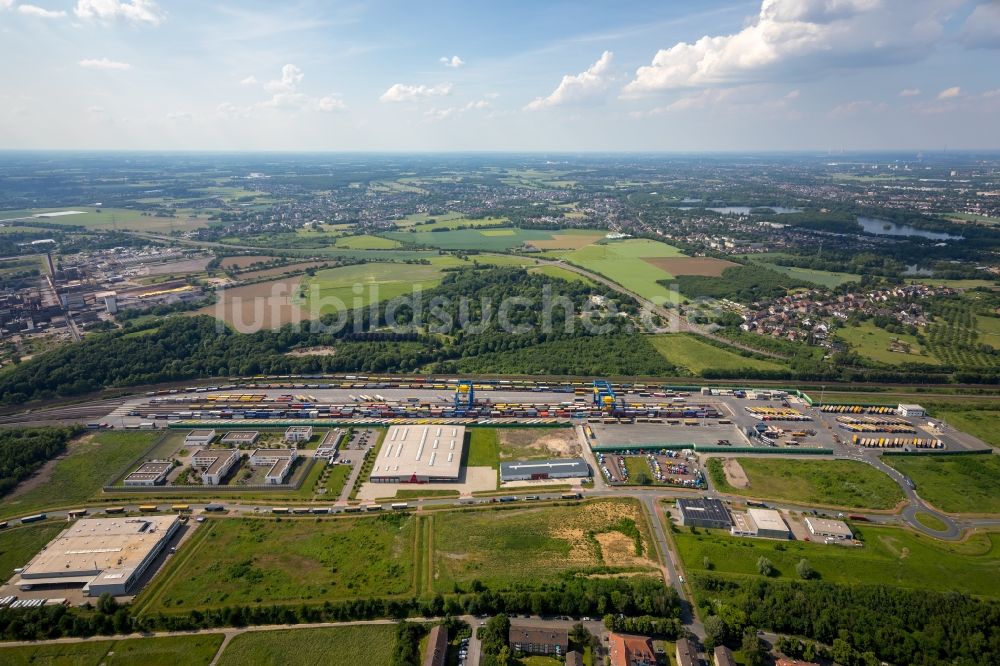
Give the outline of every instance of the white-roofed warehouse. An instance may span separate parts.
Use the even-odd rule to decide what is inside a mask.
[[[370,481],[377,483],[422,483],[459,481],[465,434],[465,426],[441,425],[402,425],[389,428],[371,473]]]
[[[586,478],[591,476],[591,469],[584,459],[574,458],[576,459],[563,459],[505,462],[500,464],[501,481],[511,481],[562,478]]]

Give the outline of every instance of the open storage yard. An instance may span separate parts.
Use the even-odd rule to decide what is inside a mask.
[[[780,541],[734,537],[723,531],[698,529],[696,535],[681,527],[673,536],[686,569],[692,572],[706,571],[706,558],[711,567],[711,572],[759,579],[757,561],[762,555],[773,563],[779,579],[798,580],[796,565],[802,559],[807,559],[817,573],[819,581],[849,584],[885,584],[945,591],[956,590],[975,595],[1000,598],[1000,532],[977,533],[963,542],[946,543],[901,528],[854,525],[855,536],[865,544],[857,547],[798,541]]]
[[[957,513],[972,513],[977,514],[1000,513],[1000,456],[992,455],[953,455],[885,456],[884,461],[913,480],[922,498],[942,511]]]
[[[887,510],[894,508],[904,497],[898,485],[885,474],[861,462],[841,460],[807,460],[740,457],[736,460],[745,473],[748,483],[748,487],[737,487],[728,482],[723,469],[724,458],[711,458],[707,465],[713,486],[721,492],[757,498],[856,508]]]
[[[575,429],[566,428],[554,429],[521,428],[523,429],[503,429],[496,431],[499,441],[499,456],[501,460],[531,460],[557,458],[573,458],[582,456],[582,449]]]

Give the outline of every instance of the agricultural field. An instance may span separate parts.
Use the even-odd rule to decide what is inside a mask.
[[[575,428],[505,428],[497,431],[499,442],[499,458],[503,461],[582,457],[582,449]]]
[[[387,232],[383,236],[405,243],[410,243],[449,250],[466,249],[477,249],[483,251],[503,252],[521,247],[527,242],[552,239],[553,233],[548,231],[521,229],[511,227],[499,228],[476,228],[449,230],[437,232],[427,231],[421,225],[407,231]]]
[[[13,526],[0,532],[0,585],[8,579],[13,569],[24,565],[66,527],[65,522],[47,522],[26,526]]]
[[[221,269],[228,269],[232,268],[239,269],[244,269],[257,264],[266,264],[281,258],[280,257],[267,255],[245,255],[241,256],[228,256],[223,258],[220,262]]]
[[[644,259],[649,263],[673,276],[686,275],[694,275],[716,277],[721,276],[723,271],[727,268],[740,265],[730,261],[709,257],[691,257],[681,256],[679,257],[661,257]]]
[[[603,239],[606,235],[606,231],[581,229],[566,229],[553,232],[551,240],[542,240],[534,241],[530,244],[541,250],[579,249],[585,247]]]
[[[990,319],[976,315],[977,304],[970,299],[964,299],[958,302],[948,302],[936,309],[934,320],[927,328],[926,337],[928,350],[945,362],[960,367],[984,368],[1000,363],[1000,359],[995,354],[983,353],[977,346],[981,344],[978,326],[981,320],[987,321],[988,328],[995,331],[996,327]]]
[[[461,260],[451,257],[439,257],[432,260],[431,265],[377,262],[334,268],[317,272],[314,276],[304,278],[297,292],[300,296],[299,301],[307,312],[317,315],[338,311],[341,303],[348,309],[411,294],[416,284],[427,290],[438,285],[444,277],[441,269],[462,265]],[[356,284],[362,286],[359,294],[355,289]]]
[[[545,265],[529,269],[529,273],[544,275],[548,277],[560,279],[568,281],[578,281],[588,285],[594,286],[594,282],[588,278],[572,271],[558,266]]]
[[[238,279],[242,281],[250,280],[254,280],[267,277],[277,277],[291,273],[301,273],[311,268],[330,267],[335,263],[331,261],[312,261],[287,264],[267,269],[248,271],[239,275]]]
[[[411,230],[421,232],[439,230],[449,230],[458,228],[479,227],[500,227],[509,224],[509,220],[505,217],[466,218],[460,213],[450,212],[443,215],[429,216],[425,214],[419,214],[408,216],[402,220],[396,221],[397,227],[404,228],[416,227]]]
[[[475,579],[492,589],[506,589],[519,586],[533,587],[556,580],[572,572],[584,572],[598,567],[625,572],[656,572],[655,556],[642,511],[636,500],[608,499],[571,506],[542,506],[526,509],[437,513],[432,517],[433,553],[432,585],[435,591],[446,593],[465,588]]]
[[[723,370],[735,370],[745,368],[757,370],[784,370],[784,366],[774,361],[745,357],[736,352],[725,350],[702,341],[690,334],[661,334],[648,337],[654,347],[669,363],[686,368],[694,374],[699,375],[708,369]]]
[[[365,250],[376,250],[395,249],[402,245],[397,241],[370,235],[357,235],[355,236],[345,236],[337,239],[336,246],[339,248]]]
[[[978,343],[988,345],[996,349],[1000,349],[1000,317],[990,317],[979,315],[976,318],[976,327],[979,334]]]
[[[997,491],[1000,486],[1000,457],[995,455],[947,456],[884,456],[883,460],[913,480],[922,498],[942,511],[954,513],[1000,513],[1000,495]]]
[[[837,329],[836,336],[848,344],[857,354],[878,362],[888,364],[911,363],[922,363],[939,365],[941,361],[921,345],[915,336],[903,333],[891,333],[876,326],[869,320],[857,326],[848,325]]]
[[[143,611],[166,611],[187,612],[193,609],[239,604],[292,604],[362,597],[402,595],[412,591],[414,574],[413,553],[416,518],[408,515],[389,514],[355,519],[215,519],[202,525],[181,552],[138,601]]]
[[[115,640],[94,640],[78,643],[56,644],[41,644],[24,647],[0,647],[0,662],[10,666],[50,664],[54,666],[174,666],[178,664],[197,666],[210,664],[222,643],[224,637],[222,633],[208,633],[182,636],[133,638]]]
[[[207,226],[206,218],[186,215],[179,213],[177,217],[159,217],[136,210],[117,208],[68,207],[53,209],[49,208],[18,211],[8,211],[0,212],[0,222],[7,219],[32,219],[49,224],[60,224],[84,227],[89,230],[111,230],[155,232],[168,233],[172,231],[187,231]],[[40,217],[36,216],[77,210],[80,214],[71,214]]]
[[[747,578],[758,578],[757,559],[763,556],[773,562],[779,580],[799,580],[795,566],[802,559],[807,559],[822,582],[858,585],[888,584],[902,587],[943,591],[958,590],[969,594],[1000,598],[1000,533],[977,532],[964,542],[946,543],[902,528],[853,525],[856,536],[864,542],[863,547],[857,548],[798,541],[782,541],[733,537],[723,531],[698,529],[696,535],[680,529],[673,536],[685,568],[692,573],[706,572],[706,558],[712,573],[736,575]]]
[[[813,283],[829,288],[833,288],[845,283],[859,281],[861,276],[856,274],[837,272],[795,267],[789,267],[771,263],[757,262],[770,269],[787,275],[795,279]]]
[[[157,432],[115,432],[106,431],[95,434],[88,434],[70,443],[67,454],[45,464],[35,476],[23,482],[11,493],[5,497],[0,505],[0,518],[5,517],[30,514],[37,511],[62,507],[71,508],[90,499],[131,463],[153,445],[162,434]]]
[[[316,664],[356,664],[368,666],[387,666],[391,665],[395,642],[395,625],[360,625],[353,626],[261,631],[252,631],[238,634],[226,648],[218,661],[219,666],[312,666]]]
[[[862,509],[888,510],[894,508],[903,498],[902,490],[889,476],[864,463],[844,460],[767,459],[750,457],[735,458],[742,468],[749,482],[748,487],[735,487],[727,481],[722,458],[710,458],[707,465],[713,486],[721,492],[755,498]]]
[[[304,278],[300,276],[293,276],[254,284],[227,288],[218,292],[220,300],[193,312],[195,315],[206,314],[220,319],[240,333],[251,333],[265,329],[275,329],[290,323],[296,323],[318,317],[319,313],[314,313],[316,317],[310,317],[311,311],[308,307],[301,308],[297,298]]]
[[[680,257],[684,256],[678,248],[656,241],[644,239],[630,239],[622,241],[611,241],[587,246],[564,255],[566,261],[599,274],[618,283],[627,289],[645,298],[661,304],[679,301],[678,294],[657,283],[661,280],[670,280],[673,275],[642,259]]]

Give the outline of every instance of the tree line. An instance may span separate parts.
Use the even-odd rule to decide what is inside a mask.
[[[56,428],[52,427],[23,429],[0,429],[0,496],[6,495],[20,482],[30,476],[46,462],[66,451],[67,442],[83,430],[78,426]]]

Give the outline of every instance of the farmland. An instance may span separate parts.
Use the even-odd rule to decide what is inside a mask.
[[[474,228],[449,230],[437,232],[419,230],[423,227],[416,227],[406,231],[388,232],[383,236],[402,242],[449,250],[462,249],[477,249],[483,251],[505,251],[520,247],[526,242],[537,240],[549,240],[552,236],[551,232],[513,228]],[[498,235],[498,231],[510,232]]]
[[[747,357],[734,352],[718,348],[689,334],[662,334],[649,337],[649,340],[656,349],[669,363],[686,368],[696,376],[707,370],[733,370],[745,368],[757,370],[783,370],[783,366],[775,362]]]
[[[392,249],[400,247],[401,243],[393,240],[370,235],[358,235],[338,238],[335,245],[339,248],[366,250],[377,250]]]
[[[252,333],[262,329],[274,329],[289,323],[297,323],[309,319],[310,310],[299,306],[295,299],[300,287],[300,277],[290,277],[219,290],[220,301],[197,310],[194,314],[207,314],[223,321],[240,333]]]
[[[440,592],[450,592],[478,580],[492,589],[506,589],[519,586],[534,586],[552,581],[568,573],[607,567],[616,571],[655,571],[650,541],[639,505],[633,500],[609,500],[591,501],[581,506],[555,506],[513,510],[481,511],[436,514],[433,518],[433,588]],[[641,546],[641,554],[636,554],[636,536]]]
[[[892,333],[877,327],[871,322],[864,322],[857,326],[848,325],[837,330],[837,336],[850,345],[853,350],[860,355],[882,363],[892,364],[907,363],[924,363],[938,365],[940,361],[924,349],[913,335]]]
[[[606,242],[587,246],[564,255],[566,261],[599,274],[618,283],[627,289],[645,298],[661,304],[678,301],[678,295],[657,282],[671,279],[673,275],[650,263],[640,259],[679,257],[684,256],[678,248],[656,241],[641,239],[631,239],[626,241]]]
[[[223,633],[184,636],[131,638],[119,640],[95,640],[78,643],[58,644],[42,644],[23,647],[0,647],[0,661],[9,666],[16,666],[32,664],[48,664],[68,666],[123,666],[130,665],[153,666],[173,666],[177,664],[209,665],[223,642]]]
[[[159,579],[141,598],[142,607],[149,610],[186,612],[194,608],[209,608],[232,604],[272,603],[283,604],[373,596],[403,595],[412,589],[413,581],[412,550],[415,518],[397,514],[348,520],[270,520],[260,519],[214,520],[203,525]]]
[[[721,492],[749,497],[824,505],[882,510],[892,509],[903,497],[901,489],[888,476],[864,463],[842,460],[767,459],[743,457],[737,459],[749,479],[749,488],[736,488],[727,483],[720,458],[711,458],[707,466],[713,485]]]
[[[305,629],[290,629],[246,632],[235,637],[220,657],[219,666],[243,666],[249,664],[256,666],[310,666],[323,663],[352,664],[362,664],[374,666],[388,666],[391,662],[395,639],[395,627],[391,625],[364,625],[358,626]]]
[[[922,498],[942,511],[958,513],[1000,513],[1000,497],[997,492],[1000,482],[1000,458],[995,455],[975,455],[971,456],[886,456],[883,460],[914,480]]]
[[[41,510],[63,507],[70,508],[91,498],[106,484],[153,444],[162,434],[155,432],[104,432],[85,436],[69,445],[68,454],[44,465],[36,476],[24,482],[4,499],[0,511],[2,517],[28,514]]]
[[[305,294],[304,299],[305,310],[316,316],[336,311],[345,306],[349,309],[410,294],[417,285],[424,289],[429,289],[439,284],[443,277],[442,268],[461,265],[461,261],[451,257],[433,258],[431,265],[394,263],[372,263],[334,268],[317,272],[314,276],[304,279],[298,291]]]
[[[685,257],[651,257],[644,260],[671,275],[676,276],[682,275],[721,276],[724,269],[739,265],[729,261],[708,257]]]
[[[773,270],[787,275],[797,280],[814,283],[825,287],[832,288],[848,282],[857,282],[861,276],[856,274],[827,271],[805,268],[781,266],[777,264],[762,262],[757,262]]]
[[[821,581],[846,584],[886,584],[943,591],[957,590],[976,595],[1000,598],[1000,533],[976,533],[966,541],[950,544],[900,528],[854,525],[855,534],[865,543],[860,549],[800,541],[778,541],[733,537],[721,531],[699,529],[697,535],[678,530],[673,536],[686,569],[692,572],[705,572],[706,557],[713,573],[759,578],[756,561],[762,556],[773,562],[778,579],[799,580],[795,566],[803,558],[807,559]]]
[[[206,218],[181,214],[176,217],[161,217],[145,213],[141,211],[121,208],[108,208],[68,207],[55,209],[48,208],[18,211],[8,211],[0,212],[0,221],[18,218],[32,219],[49,224],[63,224],[69,226],[80,226],[90,230],[121,230],[157,232],[186,231],[206,227]],[[43,214],[70,211],[80,211],[79,214],[60,215],[51,217],[35,217]]]

